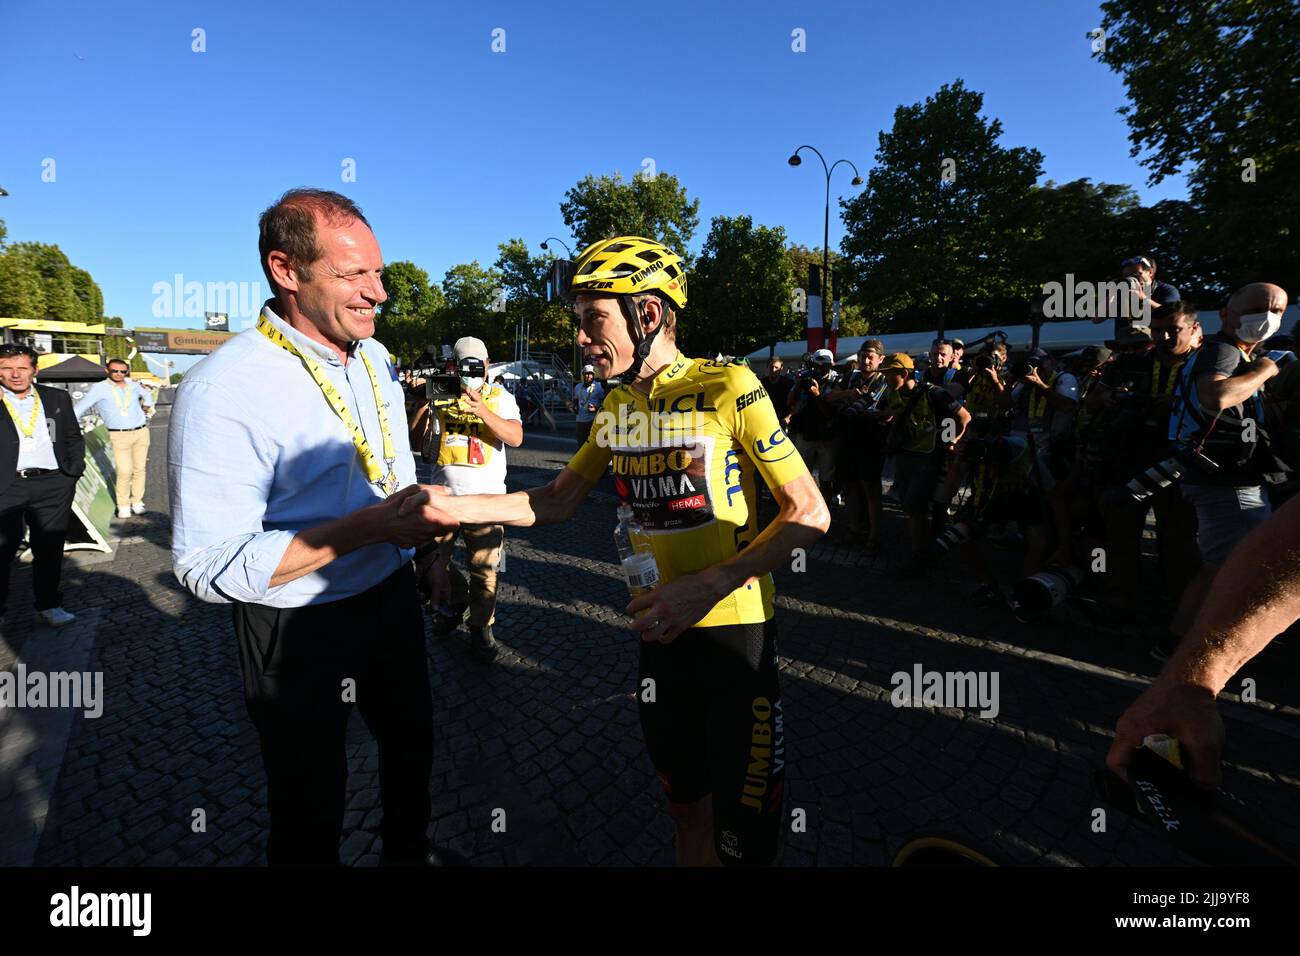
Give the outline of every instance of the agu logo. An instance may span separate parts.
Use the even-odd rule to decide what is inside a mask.
[[[765,443],[762,439],[755,439],[753,451],[754,457],[758,460],[770,463],[781,461],[793,454],[795,450],[793,443],[782,429],[778,427],[769,437]]]

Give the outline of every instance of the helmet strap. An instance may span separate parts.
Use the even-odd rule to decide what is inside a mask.
[[[632,382],[642,378],[642,369],[653,347],[655,339],[663,326],[662,320],[657,328],[648,334],[646,333],[633,297],[629,295],[621,295],[620,304],[628,323],[628,328],[635,345],[634,360],[625,374]]]

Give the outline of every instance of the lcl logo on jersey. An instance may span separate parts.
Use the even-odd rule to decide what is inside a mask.
[[[779,426],[769,437],[765,443],[762,439],[755,439],[753,451],[754,457],[758,460],[769,463],[781,461],[793,454],[795,450],[793,444],[785,432]]]

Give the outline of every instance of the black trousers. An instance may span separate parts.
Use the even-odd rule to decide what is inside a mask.
[[[25,479],[16,477],[0,495],[0,614],[4,611],[8,595],[11,566],[21,542],[23,520],[27,523],[33,559],[33,580],[36,611],[62,606],[60,586],[64,546],[77,479],[57,471]]]
[[[378,744],[384,863],[422,862],[429,848],[426,835],[431,807],[429,787],[433,747],[432,706],[423,629],[413,570],[408,563],[380,584],[352,598],[300,608],[280,609],[251,604],[234,604],[234,621],[249,713],[258,731],[267,778],[270,829],[267,858],[270,865],[336,866],[345,808],[347,769],[345,735],[353,700]]]

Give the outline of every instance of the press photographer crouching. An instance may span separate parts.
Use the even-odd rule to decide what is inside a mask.
[[[1165,473],[1179,478],[1183,497],[1196,509],[1202,567],[1184,592],[1166,639],[1153,650],[1153,656],[1165,659],[1189,628],[1223,561],[1239,541],[1272,513],[1264,487],[1285,480],[1287,467],[1276,454],[1265,427],[1262,392],[1266,383],[1296,357],[1290,351],[1257,355],[1257,345],[1278,332],[1288,296],[1281,287],[1268,283],[1252,283],[1238,290],[1220,310],[1222,330],[1206,340],[1193,359],[1185,364],[1172,408],[1168,433],[1176,453],[1160,466]]]
[[[422,448],[426,460],[437,460],[432,483],[447,485],[452,495],[505,494],[506,448],[522,445],[523,428],[516,399],[501,384],[487,381],[489,363],[487,349],[480,339],[465,337],[455,342],[456,375],[434,374],[426,378],[427,404],[413,421],[413,444]],[[495,619],[496,577],[505,536],[502,524],[465,525],[418,548],[415,559],[418,582],[434,616],[434,633],[441,636],[455,632],[468,617],[470,651],[483,663],[494,661],[499,649],[491,629]],[[450,562],[457,537],[464,537],[470,575],[470,581]]]

